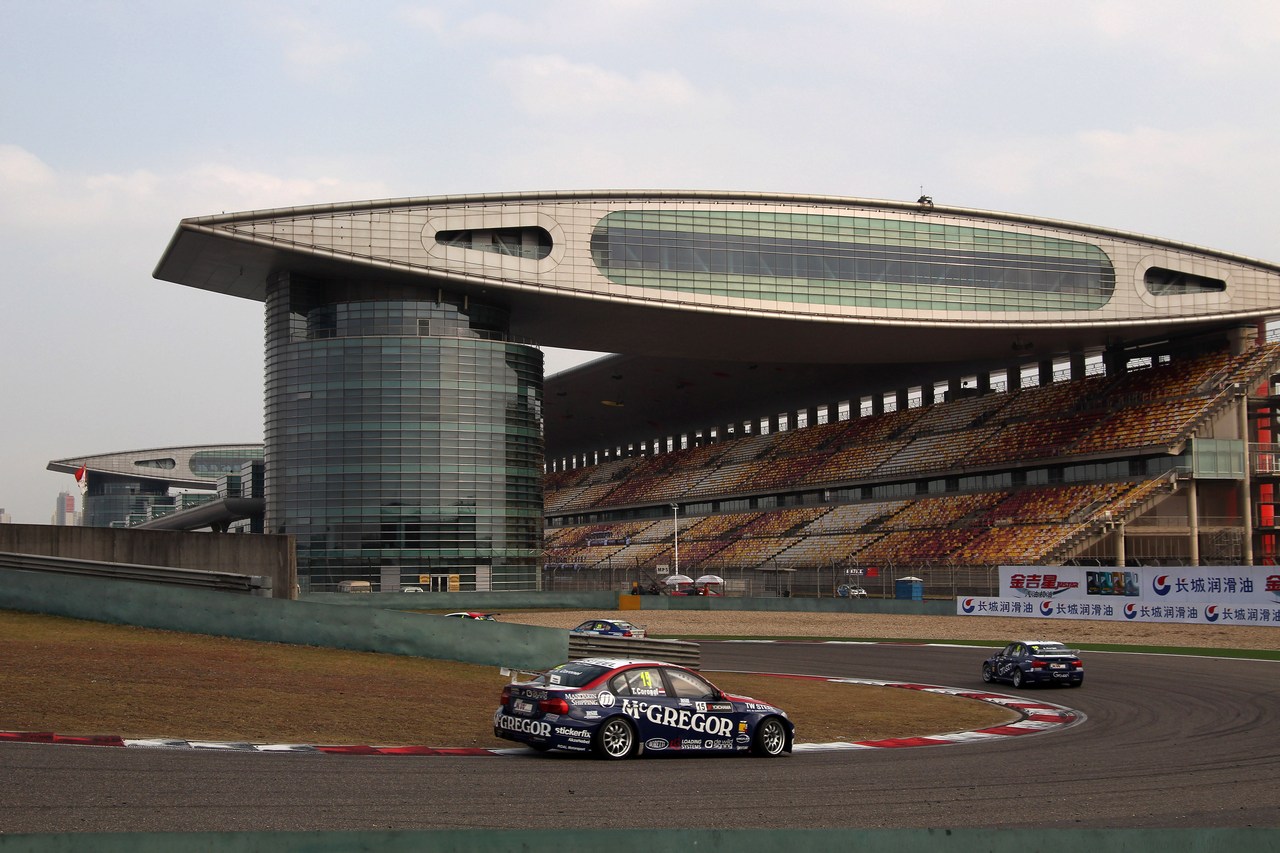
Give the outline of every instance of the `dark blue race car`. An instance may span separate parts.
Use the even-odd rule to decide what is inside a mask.
[[[1077,652],[1057,641],[1023,640],[1010,643],[1002,650],[985,661],[982,666],[982,677],[984,682],[1007,681],[1016,688],[1041,684],[1057,684],[1074,687],[1081,686],[1084,676],[1083,663]]]
[[[724,693],[696,672],[666,662],[595,658],[566,663],[541,674],[531,681],[506,685],[493,720],[496,736],[523,743],[539,751],[554,749],[592,753],[604,759],[622,759],[646,753],[748,753],[772,757],[792,750],[795,728],[785,712],[765,702]]]

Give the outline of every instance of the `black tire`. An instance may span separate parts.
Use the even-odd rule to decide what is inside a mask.
[[[532,743],[527,745],[532,749],[538,752],[547,752],[553,748],[550,744],[536,743]]]
[[[621,760],[631,757],[637,750],[638,740],[636,730],[632,723],[623,716],[614,716],[604,721],[597,730],[593,738],[593,749],[597,757],[607,760]]]
[[[1011,678],[1011,683],[1014,688],[1022,688],[1024,684],[1024,679],[1023,672],[1019,669],[1015,668],[1012,673]]]
[[[751,747],[752,754],[761,757],[774,757],[779,755],[787,749],[787,734],[786,727],[780,718],[771,716],[762,720],[757,724]]]
[[[994,682],[995,678],[991,665],[985,662],[982,667],[982,680],[986,683]]]

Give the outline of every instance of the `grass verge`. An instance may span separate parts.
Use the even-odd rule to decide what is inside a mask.
[[[0,703],[0,731],[52,731],[69,735],[111,734],[124,737],[247,742],[495,747],[513,745],[492,736],[492,715],[505,679],[496,668],[429,659],[265,643],[131,627],[0,610],[0,672],[6,673]],[[785,708],[796,723],[800,742],[859,741],[977,729],[1015,719],[1006,709],[956,697],[857,685],[708,672],[708,677],[724,690],[754,696]]]

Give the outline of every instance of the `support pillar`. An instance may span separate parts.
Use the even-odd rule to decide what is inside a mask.
[[[1245,452],[1242,478],[1240,484],[1241,498],[1240,502],[1243,525],[1242,561],[1244,566],[1252,566],[1254,561],[1253,548],[1253,508],[1251,470],[1250,437],[1248,425],[1248,394],[1246,390],[1236,398],[1238,412],[1239,434],[1243,441]]]
[[[1198,507],[1198,497],[1197,482],[1193,479],[1187,483],[1187,507],[1189,530],[1189,553],[1191,566],[1200,566]]]
[[[1084,378],[1086,374],[1086,358],[1084,352],[1072,352],[1069,356],[1069,366],[1070,378],[1073,382]]]

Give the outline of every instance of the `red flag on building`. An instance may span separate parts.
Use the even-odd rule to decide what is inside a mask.
[[[87,474],[86,465],[82,465],[75,473],[75,478],[80,488],[82,495],[86,495],[88,487],[87,482]]]

